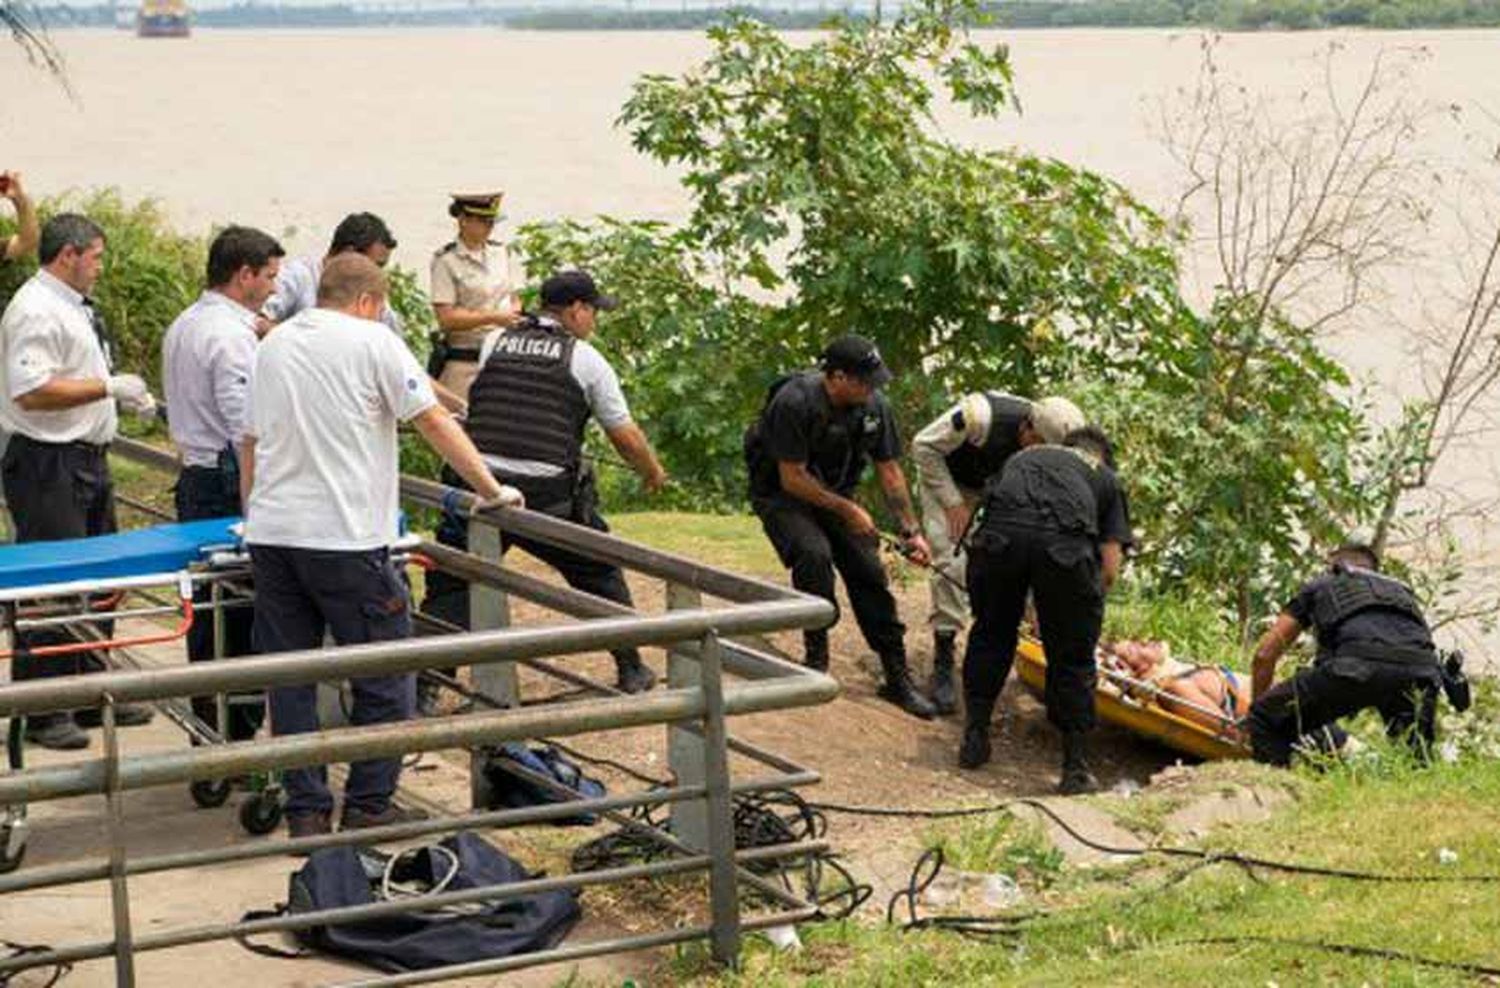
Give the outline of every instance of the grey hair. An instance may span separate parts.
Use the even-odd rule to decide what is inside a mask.
[[[64,248],[70,246],[79,251],[84,251],[96,241],[105,239],[105,233],[99,225],[83,215],[74,213],[61,213],[49,219],[41,230],[38,255],[42,265],[50,264]]]

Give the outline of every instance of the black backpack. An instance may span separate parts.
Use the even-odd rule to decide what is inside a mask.
[[[294,933],[303,949],[293,952],[240,940],[253,952],[276,957],[299,957],[315,952],[347,958],[389,972],[419,970],[546,950],[562,939],[582,915],[572,891],[553,891],[517,898],[419,910],[375,919],[299,930]],[[303,866],[290,876],[288,903],[276,911],[246,914],[246,919],[309,912],[407,898],[418,901],[422,895],[507,884],[538,877],[489,843],[470,832],[460,832],[436,844],[410,849],[392,857],[370,849],[345,846],[314,851]]]

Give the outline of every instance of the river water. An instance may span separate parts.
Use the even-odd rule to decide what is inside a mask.
[[[633,81],[643,72],[679,73],[707,53],[706,41],[697,33],[541,33],[478,30],[198,31],[190,40],[141,40],[120,31],[66,31],[54,36],[68,63],[74,100],[7,46],[0,53],[0,166],[22,169],[37,193],[106,185],[162,199],[175,222],[194,231],[230,221],[262,226],[297,251],[321,249],[333,224],[348,211],[367,208],[387,218],[401,242],[397,260],[425,270],[427,256],[451,236],[446,192],[504,189],[510,222],[598,214],[678,219],[687,205],[671,173],[636,154],[614,121]],[[1170,208],[1184,184],[1159,138],[1160,107],[1197,78],[1202,38],[1197,32],[1063,30],[1009,32],[1023,114],[984,122],[942,112],[940,126],[953,138],[993,147],[1017,145],[1099,170],[1124,183],[1151,205]],[[1460,124],[1423,129],[1423,148],[1440,168],[1481,168],[1500,131],[1500,31],[1251,34],[1226,36],[1218,43],[1221,64],[1250,88],[1292,97],[1317,80],[1317,56],[1333,43],[1354,73],[1339,84],[1347,94],[1361,68],[1379,53],[1426,52],[1409,80],[1416,99],[1465,108]],[[1387,396],[1413,393],[1420,384],[1399,337],[1383,315],[1347,326],[1333,346]],[[1488,444],[1474,444],[1455,459],[1445,476],[1472,490],[1492,486],[1498,474]],[[1471,531],[1474,558],[1489,557],[1500,541],[1482,524]],[[1193,282],[1212,284],[1211,255],[1203,254]]]

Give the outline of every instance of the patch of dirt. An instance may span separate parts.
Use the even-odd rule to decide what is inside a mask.
[[[832,673],[843,685],[843,695],[826,706],[735,717],[731,733],[820,773],[821,784],[801,791],[812,802],[923,809],[982,804],[1018,796],[1050,796],[1054,793],[1061,755],[1056,732],[1045,720],[1044,706],[1012,676],[1001,698],[993,732],[994,758],[979,771],[959,770],[956,760],[962,725],[961,715],[922,722],[877,697],[873,657],[857,629],[846,600],[841,597],[841,619],[831,632]],[[829,839],[860,879],[876,886],[866,910],[882,914],[891,891],[905,886],[930,826],[920,820],[829,814]],[[1153,773],[1177,761],[1178,754],[1103,724],[1093,737],[1093,766],[1103,786],[1144,786]],[[619,761],[649,776],[665,780],[668,774],[661,726],[572,739],[567,743],[589,755]],[[908,624],[907,643],[915,680],[925,685],[931,668],[932,638],[927,629],[928,591],[924,581],[912,580],[893,585],[902,616]],[[631,573],[629,580],[637,608],[649,614],[665,610],[663,583]],[[524,702],[570,693],[572,687],[525,668],[520,677]],[[612,661],[604,653],[551,660],[596,678],[613,681]],[[512,621],[519,626],[568,621],[531,603],[512,601]],[[548,568],[516,550],[506,562],[522,571],[556,580]],[[792,658],[801,658],[801,635],[795,633],[770,635],[770,644]],[[609,768],[595,772],[615,791],[638,788],[641,783]],[[737,781],[764,775],[766,770],[736,755],[731,766]],[[663,677],[665,664],[661,650],[646,650],[646,661]]]

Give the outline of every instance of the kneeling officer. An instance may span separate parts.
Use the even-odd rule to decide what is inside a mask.
[[[1433,739],[1436,695],[1443,682],[1439,662],[1427,622],[1410,587],[1378,572],[1378,556],[1362,539],[1352,539],[1333,553],[1330,570],[1303,585],[1258,644],[1252,664],[1253,703],[1249,717],[1253,755],[1257,761],[1287,766],[1298,739],[1357,711],[1373,707],[1382,715],[1391,739],[1405,737],[1419,757],[1425,757]],[[1319,653],[1313,665],[1272,686],[1277,660],[1308,626],[1315,630]]]

